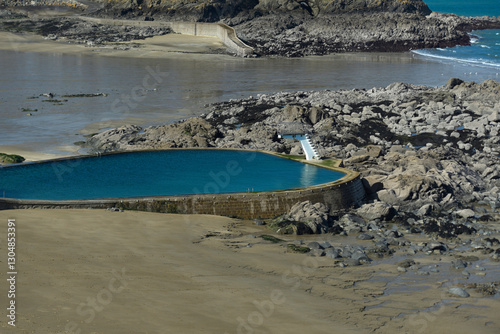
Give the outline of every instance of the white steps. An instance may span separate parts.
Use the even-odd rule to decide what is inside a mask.
[[[316,147],[315,146],[310,137],[308,134],[305,134],[304,139],[300,140],[303,150],[306,156],[306,160],[320,160],[320,157]]]

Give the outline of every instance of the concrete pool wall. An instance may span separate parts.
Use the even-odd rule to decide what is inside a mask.
[[[55,201],[44,200],[0,199],[0,209],[24,209],[37,208],[50,209],[54,208],[67,209],[76,208],[103,209],[115,207],[130,210],[166,213],[195,214],[207,214],[234,217],[246,219],[263,218],[273,218],[288,212],[292,206],[298,202],[309,200],[314,203],[320,202],[326,204],[331,210],[353,207],[362,204],[365,199],[366,195],[359,173],[339,167],[326,167],[317,163],[310,163],[314,165],[335,170],[347,174],[340,179],[332,182],[314,186],[286,190],[239,193],[205,194],[145,197]],[[274,153],[262,151],[264,153]]]

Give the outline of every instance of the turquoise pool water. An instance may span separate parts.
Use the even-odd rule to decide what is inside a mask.
[[[337,180],[345,175],[342,173],[258,152],[223,150],[169,150],[163,151],[134,152],[56,161],[10,166],[0,168],[0,197],[24,199],[59,200],[93,199],[127,197],[221,193],[280,190],[316,185]]]

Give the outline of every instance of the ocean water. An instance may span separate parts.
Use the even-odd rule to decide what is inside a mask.
[[[414,50],[413,52],[421,56],[433,58],[440,61],[447,62],[458,62],[470,65],[473,67],[481,67],[490,68],[495,71],[500,71],[500,30],[484,30],[480,31],[473,31],[471,34],[471,46],[458,46],[450,48],[425,49],[421,50]],[[474,72],[474,68],[471,68],[472,72]]]
[[[451,13],[462,16],[481,16],[485,15],[492,16],[500,16],[500,1],[496,0],[478,0],[474,1],[466,0],[423,0],[429,7],[433,11],[443,13]]]
[[[444,63],[457,62],[470,65],[472,67],[469,73],[475,73],[474,67],[478,67],[489,68],[493,71],[500,71],[500,30],[484,30],[482,31],[473,31],[471,34],[471,46],[459,46],[451,48],[445,48],[418,50],[412,52],[421,56],[430,58]],[[500,0],[486,0],[472,1],[460,0],[456,1],[440,0],[430,0],[426,2],[431,10],[442,13],[451,13],[463,16],[500,16]]]

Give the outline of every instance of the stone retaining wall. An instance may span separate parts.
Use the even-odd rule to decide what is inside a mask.
[[[198,36],[204,36],[217,37],[230,49],[239,56],[246,56],[253,53],[253,49],[240,40],[237,36],[234,29],[224,24],[216,23],[181,22],[142,21],[129,20],[106,19],[87,17],[80,17],[80,19],[90,22],[94,22],[99,24],[112,25],[124,25],[135,26],[170,27],[175,33]]]

